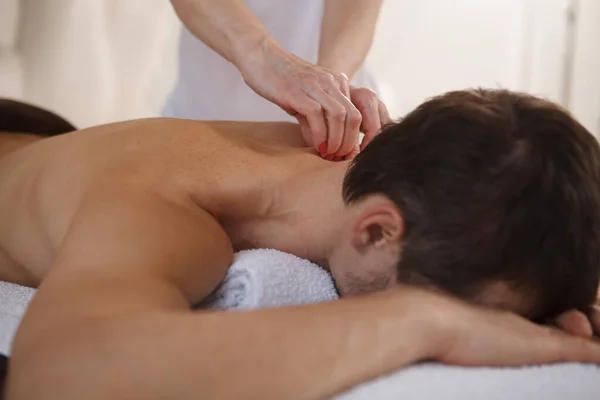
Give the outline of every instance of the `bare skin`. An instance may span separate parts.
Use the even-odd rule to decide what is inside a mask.
[[[302,163],[304,173],[330,164],[311,155],[311,151],[300,147],[302,143],[295,124],[254,124],[216,123],[210,124],[187,121],[165,120],[143,120],[92,128],[76,134],[44,140],[31,136],[5,134],[7,153],[0,160],[0,180],[4,183],[0,198],[3,205],[0,217],[8,226],[19,227],[19,231],[6,229],[1,234],[0,242],[4,255],[0,262],[0,279],[36,286],[42,281],[49,271],[76,211],[88,192],[98,190],[114,191],[121,184],[129,185],[133,180],[139,191],[157,190],[177,203],[193,201],[194,205],[225,225],[229,237],[243,242],[243,224],[229,224],[233,220],[241,222],[244,217],[256,219],[255,210],[260,211],[272,201],[253,188],[264,188],[266,175],[272,188],[294,177],[292,171],[300,164],[298,159],[313,161]],[[290,245],[274,242],[272,237],[265,243],[232,243],[238,249],[254,245],[285,247]],[[40,213],[51,217],[43,226],[32,216]],[[40,141],[20,151],[14,150],[33,141]],[[275,152],[276,146],[285,146],[286,151]],[[169,134],[173,129],[177,130],[177,135]],[[276,159],[271,162],[264,162],[266,158]],[[105,189],[102,182],[110,182]],[[25,198],[37,200],[23,202]]]
[[[354,242],[360,247],[360,225],[348,221],[389,219],[391,242],[398,240],[395,218],[383,199],[371,198],[354,210],[345,209],[339,194],[347,163],[324,162],[313,150],[305,148],[297,125],[287,124],[210,123],[153,119],[101,126],[49,139],[1,134],[0,143],[0,279],[40,288],[16,336],[8,385],[8,399],[43,399],[198,398],[324,398],[371,378],[426,358],[461,365],[521,365],[566,360],[600,362],[600,347],[592,341],[538,326],[508,312],[490,310],[416,288],[399,287],[389,278],[385,286],[360,291],[388,290],[321,305],[244,313],[193,313],[189,306],[205,298],[223,278],[236,248],[271,247],[292,253],[330,267],[342,291],[351,295],[335,239],[356,231]],[[395,252],[377,242],[370,258],[357,262],[363,279],[392,270]]]

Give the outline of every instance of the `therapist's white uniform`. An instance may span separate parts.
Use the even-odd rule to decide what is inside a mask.
[[[203,43],[184,28],[180,40],[178,81],[163,110],[163,115],[168,117],[203,120],[272,121],[294,121],[296,120],[274,104],[256,94],[244,81],[239,72],[235,67]],[[317,63],[321,25],[324,9],[324,0],[246,0],[247,7],[263,22],[268,31],[283,48],[312,63]],[[357,86],[368,87],[377,91],[373,80],[363,67],[356,75],[354,81]]]

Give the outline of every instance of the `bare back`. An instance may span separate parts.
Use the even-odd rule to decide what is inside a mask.
[[[302,147],[302,141],[298,126],[286,123],[265,123],[205,122],[165,119],[148,119],[113,124],[91,128],[65,135],[33,141],[28,139],[17,145],[11,142],[10,151],[0,154],[0,234],[0,279],[35,286],[44,278],[54,262],[60,245],[76,211],[84,198],[95,187],[102,185],[114,188],[118,197],[119,183],[146,188],[177,201],[188,198],[217,219],[243,216],[247,209],[254,207],[251,196],[243,196],[247,192],[285,180],[290,171],[306,160],[315,158],[311,150]],[[0,144],[10,141],[5,133],[0,139]]]

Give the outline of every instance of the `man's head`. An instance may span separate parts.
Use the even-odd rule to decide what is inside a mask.
[[[526,95],[500,90],[454,91],[426,102],[399,122],[386,126],[381,133],[353,162],[345,178],[343,194],[349,213],[346,232],[330,259],[331,269],[342,292],[350,293],[375,288],[385,287],[397,282],[430,285],[465,298],[512,309],[535,319],[547,317],[571,308],[583,308],[594,302],[600,271],[600,147],[592,135],[566,112],[552,103]]]

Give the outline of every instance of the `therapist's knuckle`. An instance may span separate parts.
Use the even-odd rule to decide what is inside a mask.
[[[363,91],[364,95],[375,100],[376,99],[378,98],[376,92],[369,88],[364,87],[360,89]]]
[[[332,86],[336,87],[338,86],[338,82],[336,79],[335,75],[330,73],[326,73],[323,77],[323,83],[327,85],[328,86]]]
[[[333,75],[336,81],[341,85],[346,85],[350,82],[349,81],[346,75],[341,73],[336,73]]]
[[[331,111],[330,116],[331,118],[338,122],[344,122],[346,119],[346,110],[343,106],[340,106],[336,107]]]
[[[361,125],[362,121],[362,116],[360,112],[356,109],[351,109],[347,116],[348,123],[354,128],[358,128]]]
[[[355,94],[360,98],[364,100],[363,101],[376,103],[378,101],[378,97],[376,93],[370,89],[368,88],[361,88],[357,89]]]
[[[312,116],[318,116],[322,114],[322,107],[319,103],[313,102],[309,104],[308,104],[306,110],[307,108],[307,113]]]

